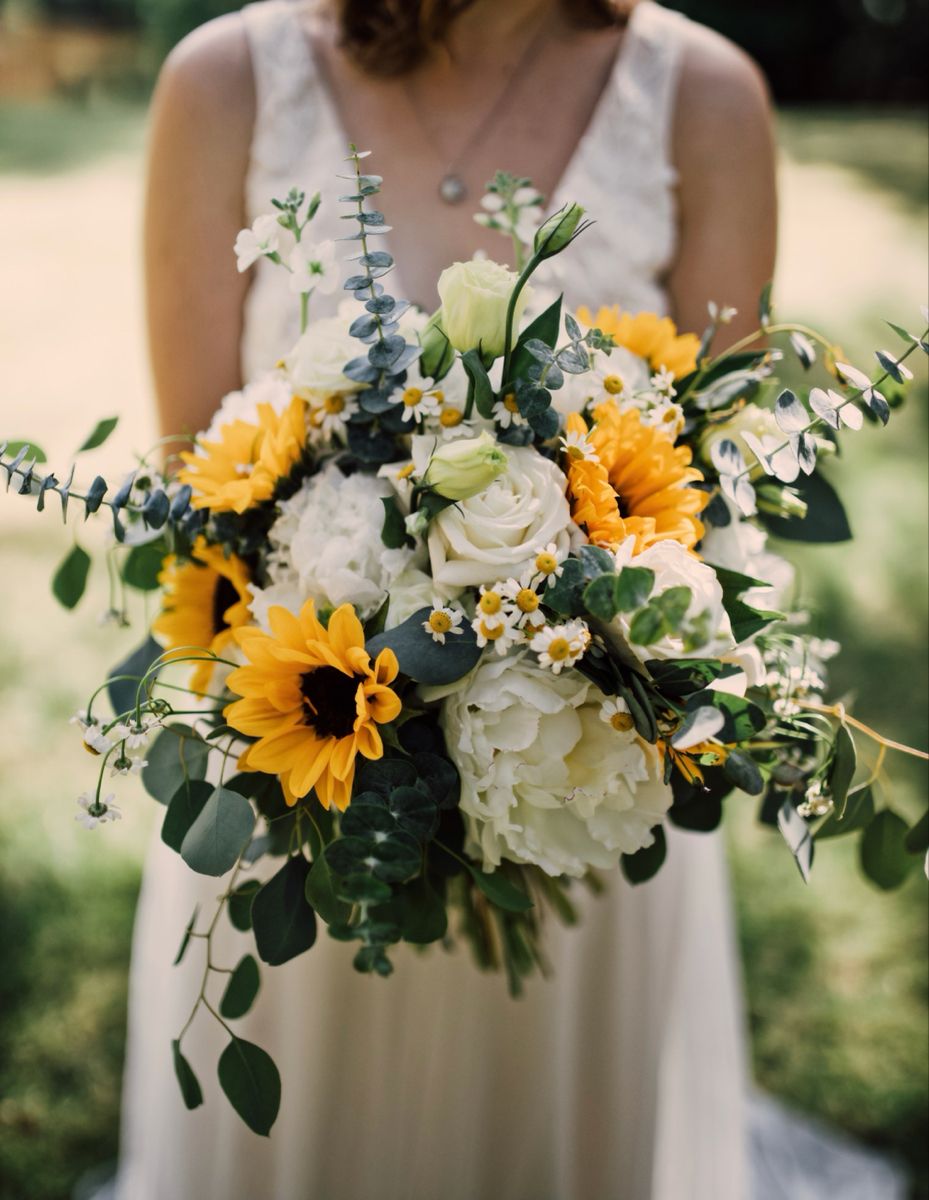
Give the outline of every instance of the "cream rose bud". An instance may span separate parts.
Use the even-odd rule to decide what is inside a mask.
[[[722,423],[710,425],[701,436],[699,447],[700,455],[707,464],[712,464],[712,447],[727,438],[736,444],[743,456],[747,465],[752,466],[756,461],[754,455],[742,436],[746,431],[763,441],[767,437],[776,437],[779,442],[784,440],[773,412],[750,402],[728,420]]]
[[[508,458],[493,437],[484,430],[478,437],[457,439],[439,446],[430,457],[422,482],[443,498],[455,501],[465,500],[485,490],[507,468]]]
[[[360,390],[363,385],[346,377],[343,372],[344,365],[359,354],[359,343],[348,332],[351,316],[338,316],[319,320],[312,323],[283,361],[294,392],[306,399],[320,402],[334,393],[348,394]]]
[[[508,447],[506,469],[485,489],[442,510],[429,525],[427,543],[433,576],[438,593],[448,595],[453,589],[490,584],[518,575],[533,564],[539,548],[553,542],[559,559],[570,550],[572,523],[565,494],[566,478],[556,465],[531,447]],[[416,436],[410,443],[416,474],[422,476],[436,441],[432,436]],[[459,440],[448,444],[449,451],[463,444]]]
[[[504,266],[488,259],[454,263],[441,273],[437,284],[441,303],[441,325],[452,346],[461,353],[480,347],[483,356],[497,358],[505,352],[506,315],[511,295],[517,280],[515,273]],[[513,329],[514,337],[532,290],[524,286],[517,300],[514,312]]]

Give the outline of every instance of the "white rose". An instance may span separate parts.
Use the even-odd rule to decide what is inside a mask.
[[[365,352],[365,347],[348,332],[351,316],[342,314],[340,305],[340,315],[313,322],[284,359],[284,364],[294,392],[311,401],[321,402],[334,393],[345,394],[359,391],[363,385],[347,378],[342,371],[347,362]]]
[[[517,575],[533,561],[539,547],[554,543],[559,554],[565,554],[570,546],[571,516],[565,493],[567,481],[555,464],[530,447],[506,447],[507,467],[485,490],[442,511],[429,526],[427,542],[433,578],[442,595],[459,588],[493,583]],[[424,472],[436,440],[430,437],[413,437],[411,449],[417,476]]]
[[[574,671],[556,676],[541,669],[527,656],[520,654],[509,658],[487,657],[444,699],[440,719],[449,753],[461,774],[461,809],[465,815],[469,852],[481,858],[486,869],[493,869],[504,859],[536,865],[551,875],[581,876],[590,868],[609,869],[616,866],[620,853],[633,853],[653,842],[652,828],[660,823],[671,802],[670,789],[663,783],[659,754],[630,731],[620,732],[601,719],[602,692]]]
[[[724,423],[709,425],[700,438],[699,447],[700,456],[707,464],[712,464],[712,450],[715,445],[727,438],[736,444],[748,465],[753,467],[757,460],[742,436],[746,431],[764,442],[765,438],[777,438],[777,445],[785,440],[772,411],[749,403]]]
[[[202,436],[202,440],[209,441],[216,440],[222,427],[237,419],[250,423],[258,423],[258,404],[270,404],[277,415],[283,413],[290,403],[293,393],[286,379],[280,373],[271,373],[258,378],[238,391],[231,392],[224,397],[207,430]]]
[[[654,571],[653,597],[673,587],[688,587],[692,595],[684,620],[690,622],[702,617],[707,633],[707,641],[687,651],[681,635],[667,635],[655,644],[645,646],[629,644],[629,630],[633,613],[619,613],[606,631],[618,635],[621,645],[627,646],[639,660],[720,656],[735,646],[730,623],[723,604],[723,590],[712,568],[689,552],[678,542],[673,540],[659,541],[633,557],[635,539],[627,538],[615,552],[617,571],[626,566],[644,567]]]
[[[462,353],[480,347],[484,356],[496,358],[504,353],[507,308],[517,277],[513,271],[489,259],[454,263],[443,271],[438,280],[438,291],[442,306],[442,326],[453,347]],[[513,324],[514,339],[531,290],[524,287],[517,300]]]
[[[415,560],[410,549],[387,549],[380,538],[385,512],[380,498],[391,495],[389,482],[361,472],[346,476],[332,463],[306,481],[294,496],[280,504],[280,515],[268,534],[272,550],[268,563],[269,587],[253,590],[256,619],[274,602],[297,612],[311,596],[319,608],[334,608],[346,602],[353,604],[362,620],[370,616],[380,607],[397,577]]]

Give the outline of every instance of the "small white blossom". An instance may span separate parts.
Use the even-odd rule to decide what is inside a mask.
[[[491,644],[499,655],[505,655],[509,650],[521,637],[520,631],[515,627],[511,614],[502,608],[499,612],[489,615],[479,611],[471,624],[476,636],[478,648],[484,648]]]
[[[647,426],[663,430],[675,439],[683,429],[685,419],[682,407],[665,397],[643,411],[642,422]]]
[[[84,727],[83,739],[86,746],[95,754],[105,754],[112,748],[115,743],[103,730],[97,722],[92,722]]]
[[[619,697],[609,697],[602,703],[599,714],[601,719],[619,732],[627,732],[635,726],[631,716],[629,708],[625,701]]]
[[[430,634],[435,642],[444,645],[447,635],[462,635],[464,631],[461,627],[463,616],[461,612],[446,606],[439,605],[434,607],[427,620],[422,623],[423,629]]]
[[[75,815],[75,820],[90,830],[96,829],[97,825],[115,821],[121,819],[122,813],[115,803],[115,794],[109,794],[102,800],[98,800],[93,793],[85,792],[80,795],[76,801],[82,811]]]
[[[492,411],[492,415],[501,429],[516,428],[527,424],[526,418],[520,413],[513,394],[509,394],[494,403]]]
[[[326,439],[344,438],[348,421],[358,410],[358,401],[353,395],[335,392],[326,397],[318,404],[311,403],[309,411],[309,423],[312,431]]]
[[[676,394],[674,374],[662,365],[652,376],[650,381],[652,389],[660,395],[670,398]]]
[[[538,592],[532,585],[531,575],[525,574],[521,579],[511,578],[501,585],[502,592],[510,603],[506,605],[506,610],[517,628],[523,629],[527,626],[535,628],[543,626],[547,621],[540,609],[540,598]]]
[[[69,720],[69,724],[74,725],[79,725],[83,733],[93,722],[89,719],[87,710],[82,709],[75,712]]]
[[[583,459],[595,462],[599,461],[599,457],[589,440],[589,433],[583,433],[572,431],[567,433],[560,439],[564,452],[569,459]]]
[[[805,818],[826,816],[834,809],[834,802],[831,797],[823,795],[822,780],[814,780],[807,789],[805,800],[796,808],[799,815]]]
[[[240,273],[245,271],[263,256],[278,253],[284,232],[276,214],[263,214],[256,219],[250,228],[241,230],[236,239],[234,249],[237,259],[237,268]]]
[[[401,419],[406,422],[413,423],[429,417],[439,417],[441,410],[441,401],[435,392],[425,391],[415,386],[407,386],[402,393],[401,398],[403,405]]]
[[[729,325],[739,311],[735,308],[730,306],[719,306],[713,301],[708,302],[708,311],[711,319],[715,324],[722,325]]]
[[[558,675],[564,666],[572,667],[583,656],[591,638],[586,623],[580,620],[575,620],[562,625],[547,626],[535,634],[530,642],[530,647],[539,657],[539,664],[543,667],[549,668]]]
[[[561,577],[564,571],[564,561],[568,553],[553,541],[541,547],[536,547],[533,564],[534,572],[531,578],[531,586],[536,587],[543,583],[549,583],[554,580]]]
[[[289,257],[288,264],[291,270],[290,289],[294,294],[305,294],[313,291],[325,295],[333,293],[339,285],[340,270],[337,263],[334,241],[326,240],[315,244],[304,241],[298,242],[294,247]]]

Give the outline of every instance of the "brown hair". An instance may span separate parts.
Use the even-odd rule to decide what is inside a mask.
[[[448,29],[457,16],[472,4],[474,0],[337,0],[335,5],[340,33],[340,44],[352,60],[369,73],[384,76],[400,75],[412,69],[423,60],[433,47],[441,43]],[[560,0],[562,8],[574,24],[585,27],[613,27],[624,24],[634,0]]]

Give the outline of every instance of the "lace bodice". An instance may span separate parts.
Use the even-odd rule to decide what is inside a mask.
[[[666,311],[664,280],[674,257],[676,242],[676,174],[669,155],[675,92],[687,19],[649,0],[640,0],[633,13],[608,84],[550,202],[553,210],[569,199],[581,201],[598,225],[553,262],[547,282],[592,307],[616,303],[629,310]],[[335,175],[347,151],[333,101],[318,70],[300,18],[300,0],[262,0],[243,9],[256,87],[256,114],[246,186],[246,211],[249,223],[294,184],[322,193],[324,202],[313,224],[318,238],[342,236]],[[297,335],[297,312],[288,288],[282,287],[278,268],[261,262],[247,296],[241,352],[245,380],[268,369]],[[314,298],[315,313],[333,310],[341,296]]]

